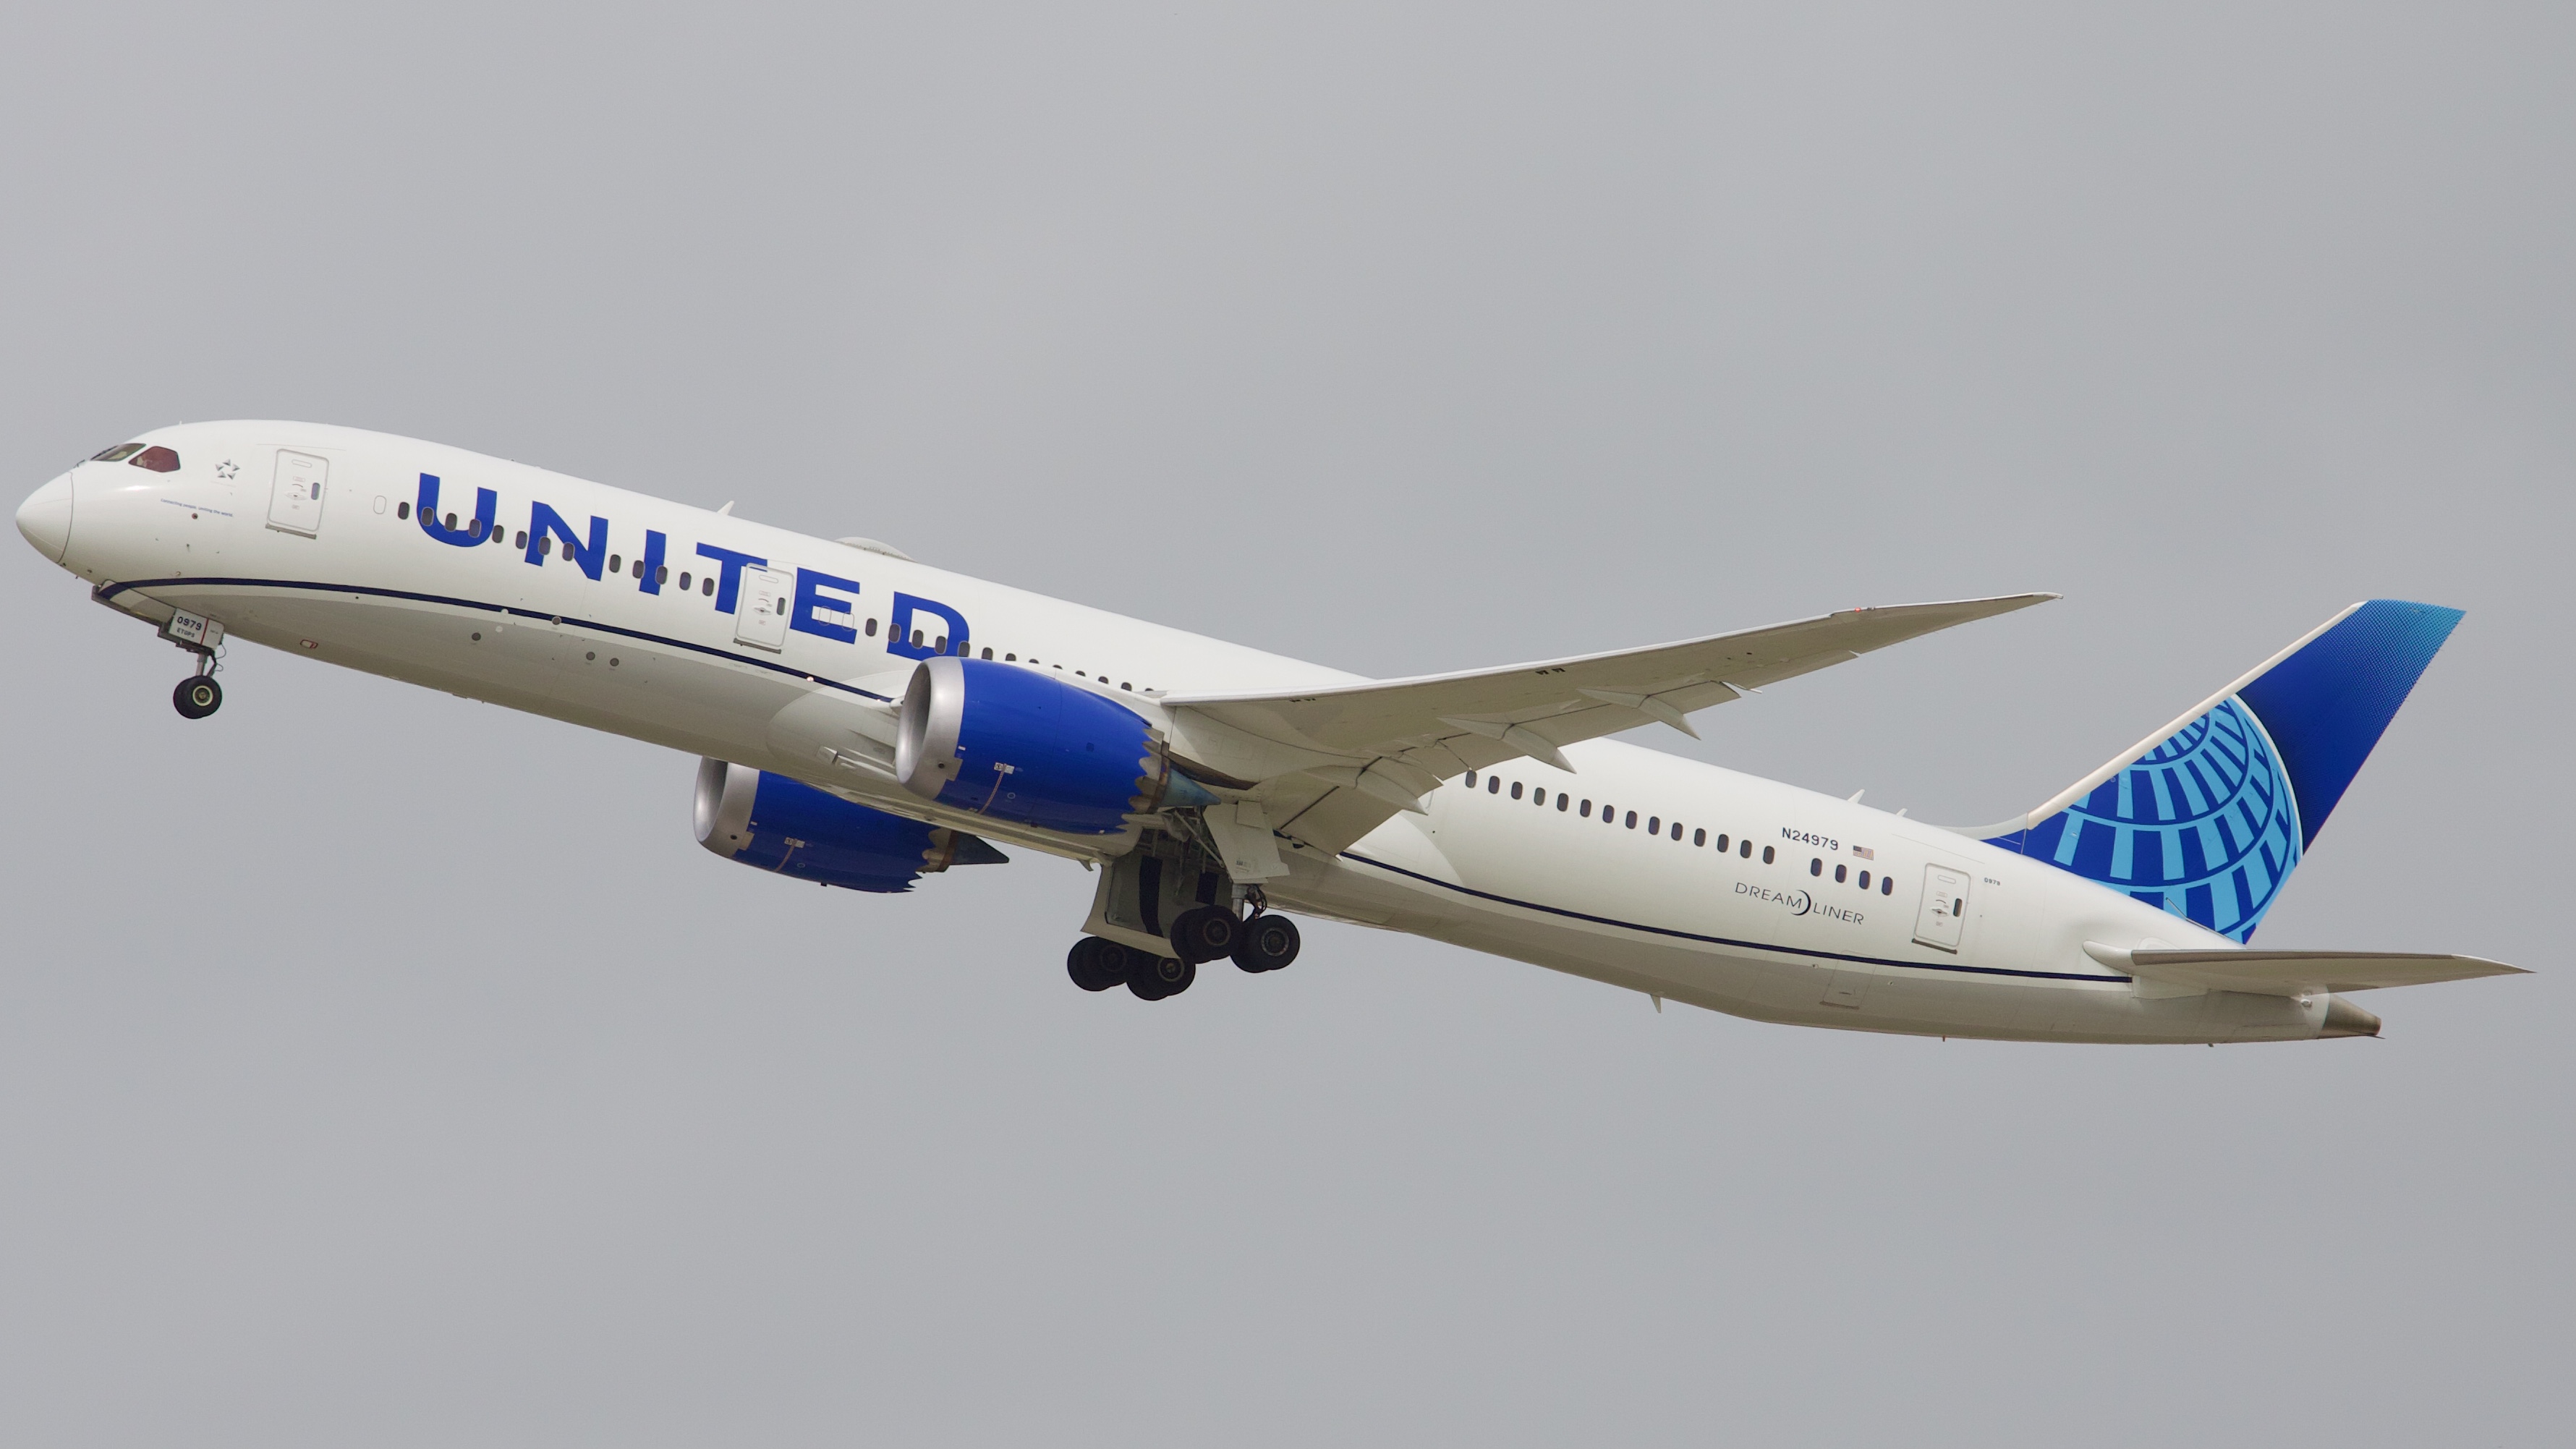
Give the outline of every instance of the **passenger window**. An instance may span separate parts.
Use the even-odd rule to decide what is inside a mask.
[[[129,460],[130,465],[161,473],[176,472],[181,466],[179,456],[171,449],[165,446],[154,446],[144,450]],[[319,497],[318,485],[314,496]]]
[[[640,581],[644,578],[646,570],[645,560],[638,558],[632,565],[632,577]]]
[[[923,645],[924,631],[917,627],[911,634],[910,642],[915,648]]]
[[[936,637],[933,647],[934,653],[947,653],[948,640],[947,636],[942,635]]]
[[[552,535],[542,535],[538,540],[538,551],[541,557],[551,556],[552,548]]]
[[[1864,891],[1870,889],[1872,881],[1872,873],[1866,869],[1859,873],[1857,885]]]
[[[1513,782],[1510,789],[1510,797],[1516,801],[1524,797],[1524,787],[1521,782]]]
[[[867,637],[875,637],[878,625],[876,620],[870,618],[865,621],[864,632]]]
[[[1626,828],[1635,829],[1638,822],[1638,813],[1632,810],[1627,812],[1625,822]]]
[[[717,581],[714,576],[705,576],[700,581],[700,590],[703,595],[712,596]]]
[[[1774,863],[1775,857],[1774,847],[1766,845],[1762,850],[1762,862],[1767,865]],[[1750,843],[1748,842],[1745,848],[1749,856]]]
[[[1470,770],[1466,774],[1464,782],[1466,787],[1471,790],[1477,785],[1478,771]]]
[[[1559,792],[1556,797],[1556,809],[1560,812],[1566,811],[1571,803],[1571,796],[1564,792]]]
[[[1842,863],[1837,863],[1834,870],[1834,878],[1838,884],[1846,882],[1848,867]]]
[[[1716,838],[1715,849],[1722,854],[1728,852],[1732,846],[1728,834],[1722,833]]]
[[[607,572],[622,573],[623,569],[621,557],[616,554],[612,554],[609,559]]]
[[[523,530],[516,533],[514,547],[524,550],[527,542],[527,533]]]
[[[1893,877],[1882,876],[1880,880],[1880,892],[1883,896],[1892,895],[1893,883]]]
[[[1006,662],[1017,662],[1017,657],[1015,653],[1006,653],[1004,657]]]
[[[1587,798],[1580,802],[1580,816],[1587,819],[1591,817],[1593,809],[1593,802]]]
[[[993,659],[995,653],[989,646],[982,649],[980,656],[982,660],[989,661]]]
[[[1683,827],[1681,822],[1676,821],[1672,824],[1669,837],[1675,841],[1682,839]]]
[[[457,528],[457,515],[451,511],[444,516],[443,527],[452,534]]]
[[[1704,829],[1694,830],[1692,842],[1695,848],[1705,846],[1707,842],[1707,833]]]
[[[1811,858],[1811,876],[1822,876],[1823,864],[1820,858]]]
[[[655,574],[655,581],[658,586],[668,583],[670,571],[665,565],[656,567]]]
[[[398,503],[396,512],[399,519],[409,520],[411,511],[411,504],[407,501]]]
[[[111,447],[94,456],[91,461],[112,462],[124,461],[143,449],[145,445],[140,443],[126,443]]]
[[[1660,817],[1650,817],[1648,825],[1648,833],[1659,836],[1662,832]]]
[[[1502,783],[1499,778],[1488,776],[1487,787],[1489,794],[1498,793]]]

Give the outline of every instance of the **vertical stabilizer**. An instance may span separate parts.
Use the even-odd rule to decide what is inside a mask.
[[[2349,608],[2186,715],[2024,817],[1974,833],[1996,845],[2044,860],[2242,941],[2249,939],[2431,659],[2463,616],[2460,610],[2394,600],[2372,600]]]

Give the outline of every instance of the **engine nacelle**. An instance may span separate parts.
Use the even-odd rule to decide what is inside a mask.
[[[789,778],[710,758],[702,760],[694,794],[694,834],[703,847],[728,859],[795,878],[870,892],[907,892],[916,878],[957,864],[1004,863],[1008,859],[981,838],[858,805]]]
[[[1128,829],[1127,815],[1170,804],[1209,804],[1216,797],[1170,768],[1159,733],[1141,715],[1110,698],[1017,664],[943,656],[921,661],[911,678],[899,716],[895,774],[906,790],[944,805],[1057,832],[1088,835],[1114,834]]]

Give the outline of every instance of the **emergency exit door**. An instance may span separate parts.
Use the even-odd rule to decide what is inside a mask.
[[[1914,939],[1917,943],[1954,953],[1960,950],[1964,932],[1965,909],[1969,893],[1970,877],[1966,872],[1941,865],[1926,866],[1923,899],[1920,906]]]
[[[737,597],[735,641],[774,652],[783,652],[789,623],[787,612],[790,604],[786,572],[756,567],[743,568]]]
[[[268,518],[269,528],[316,538],[324,504],[328,469],[327,459],[282,448],[277,455]]]

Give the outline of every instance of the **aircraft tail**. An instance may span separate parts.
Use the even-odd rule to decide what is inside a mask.
[[[1964,833],[2053,864],[2246,943],[2412,688],[2463,615],[2459,610],[2391,599],[2354,604],[2167,727],[2021,818]]]

